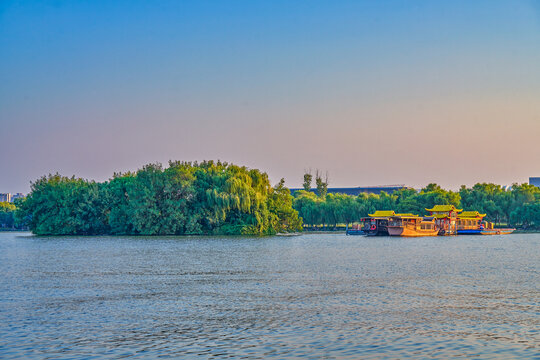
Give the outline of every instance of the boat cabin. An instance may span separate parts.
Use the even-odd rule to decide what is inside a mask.
[[[438,230],[434,217],[422,217],[412,214],[396,214],[396,216],[389,218],[388,229],[389,235],[394,236],[409,236],[413,237],[418,236],[435,236],[438,234]]]
[[[362,219],[364,225],[363,230],[367,235],[372,236],[388,236],[388,219],[392,216],[396,215],[393,210],[378,210],[372,214],[367,214],[370,216]]]
[[[483,219],[487,214],[481,214],[477,211],[464,211],[458,215],[457,224],[457,229],[459,233],[462,230],[476,230],[480,229],[483,225]]]

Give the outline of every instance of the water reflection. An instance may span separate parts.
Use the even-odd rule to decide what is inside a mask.
[[[540,235],[517,235],[511,236],[426,238],[413,239],[348,237],[340,235],[305,235],[294,238],[56,238],[18,237],[14,234],[0,234],[0,270],[4,275],[0,280],[0,358],[45,358],[132,357],[151,358],[163,355],[178,357],[215,357],[278,358],[291,357],[332,358],[408,358],[429,357],[534,358],[540,349],[540,318],[538,270]]]

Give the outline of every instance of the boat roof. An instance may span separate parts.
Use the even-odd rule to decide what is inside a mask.
[[[471,219],[482,218],[486,216],[486,214],[481,214],[477,211],[463,211],[459,216],[459,218],[466,218]]]
[[[371,217],[390,217],[396,215],[394,211],[392,210],[378,210],[373,214],[368,214],[370,218]]]
[[[420,218],[420,216],[410,213],[403,213],[399,214],[395,214],[394,216],[391,217],[396,218]]]
[[[447,214],[434,214],[429,216],[435,218],[440,219],[445,218],[449,218],[449,215]]]
[[[431,212],[451,212],[449,211],[461,212],[462,210],[463,209],[458,209],[453,205],[433,205],[435,206],[431,209],[426,208],[425,210]]]

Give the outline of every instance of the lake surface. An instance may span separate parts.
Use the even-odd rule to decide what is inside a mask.
[[[154,358],[160,356],[179,358],[211,357],[260,358],[434,358],[531,359],[540,357],[540,234],[414,238],[374,238],[329,234],[258,238],[230,237],[36,237],[23,233],[0,233],[0,358]]]

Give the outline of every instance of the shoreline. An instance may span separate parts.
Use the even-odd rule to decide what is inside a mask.
[[[123,235],[111,234],[88,235],[78,234],[50,234],[44,235],[34,234],[31,230],[7,229],[0,229],[0,233],[29,233],[34,236],[43,237],[104,237],[178,237],[212,237],[216,236],[223,237],[253,237],[260,238],[277,236],[282,237],[291,237],[303,235],[332,234],[346,234],[345,230],[324,230],[316,231],[311,230],[289,233],[281,233],[270,235],[241,235],[219,234],[184,234],[180,235],[176,234],[152,235],[138,234]],[[512,234],[539,234],[540,230],[515,230]]]

